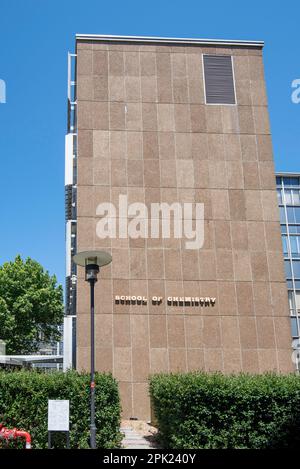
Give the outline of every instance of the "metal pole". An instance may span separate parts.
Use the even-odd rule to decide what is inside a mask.
[[[95,282],[94,278],[89,280],[90,286],[91,308],[91,370],[90,385],[91,407],[91,412],[90,435],[90,443],[91,449],[96,449],[96,436],[95,413],[95,384],[94,380],[95,372],[95,343],[94,320],[94,290]]]
[[[70,434],[68,430],[66,433],[66,440],[67,448],[70,449]]]

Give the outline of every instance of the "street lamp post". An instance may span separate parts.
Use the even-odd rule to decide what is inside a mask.
[[[90,338],[91,346],[91,361],[90,384],[90,414],[91,418],[90,423],[90,445],[91,449],[96,449],[96,436],[95,413],[95,341],[94,306],[94,290],[100,268],[108,264],[113,260],[110,254],[104,251],[84,251],[74,255],[73,260],[76,264],[85,267],[85,279],[90,285],[90,302],[91,324],[91,334]]]

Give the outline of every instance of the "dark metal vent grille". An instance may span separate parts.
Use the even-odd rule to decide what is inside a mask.
[[[72,186],[71,184],[65,186],[65,217],[66,221],[71,220],[72,218]]]
[[[236,104],[235,97],[232,60],[232,56],[203,55],[206,98],[206,104]]]
[[[77,292],[75,283],[73,283],[71,277],[67,276],[66,279],[65,283],[66,287],[65,291],[66,305],[66,314],[69,315],[75,315],[76,313],[76,292]]]

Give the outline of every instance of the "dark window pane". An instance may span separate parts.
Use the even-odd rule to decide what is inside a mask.
[[[297,177],[291,177],[290,180],[290,185],[294,186],[298,186],[299,184],[299,178]]]
[[[284,224],[285,222],[286,224],[285,212],[284,207],[280,207],[280,223]]]
[[[298,186],[299,184],[299,178],[297,177],[283,177],[283,181],[285,186]]]
[[[285,268],[285,274],[286,278],[292,278],[291,267],[290,261],[289,260],[285,260],[284,262]]]
[[[281,178],[282,177],[278,176],[276,178],[276,184],[281,186]]]
[[[287,240],[287,236],[282,236],[282,240],[283,250],[284,255],[287,256],[288,254]]]
[[[297,319],[296,317],[292,317],[291,320],[291,329],[292,337],[298,337],[299,334],[298,329]]]
[[[294,207],[295,221],[295,223],[300,223],[300,207]]]
[[[282,224],[281,227],[281,233],[283,234],[287,233],[287,226],[284,224]]]
[[[293,269],[294,277],[300,279],[300,261],[293,261]]]
[[[290,236],[291,253],[293,257],[299,255],[298,241],[298,237],[296,236]]]
[[[287,215],[288,223],[295,223],[295,219],[294,208],[292,207],[287,207]]]

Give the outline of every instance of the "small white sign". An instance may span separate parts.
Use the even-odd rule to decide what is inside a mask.
[[[48,400],[48,431],[69,431],[69,400]]]

